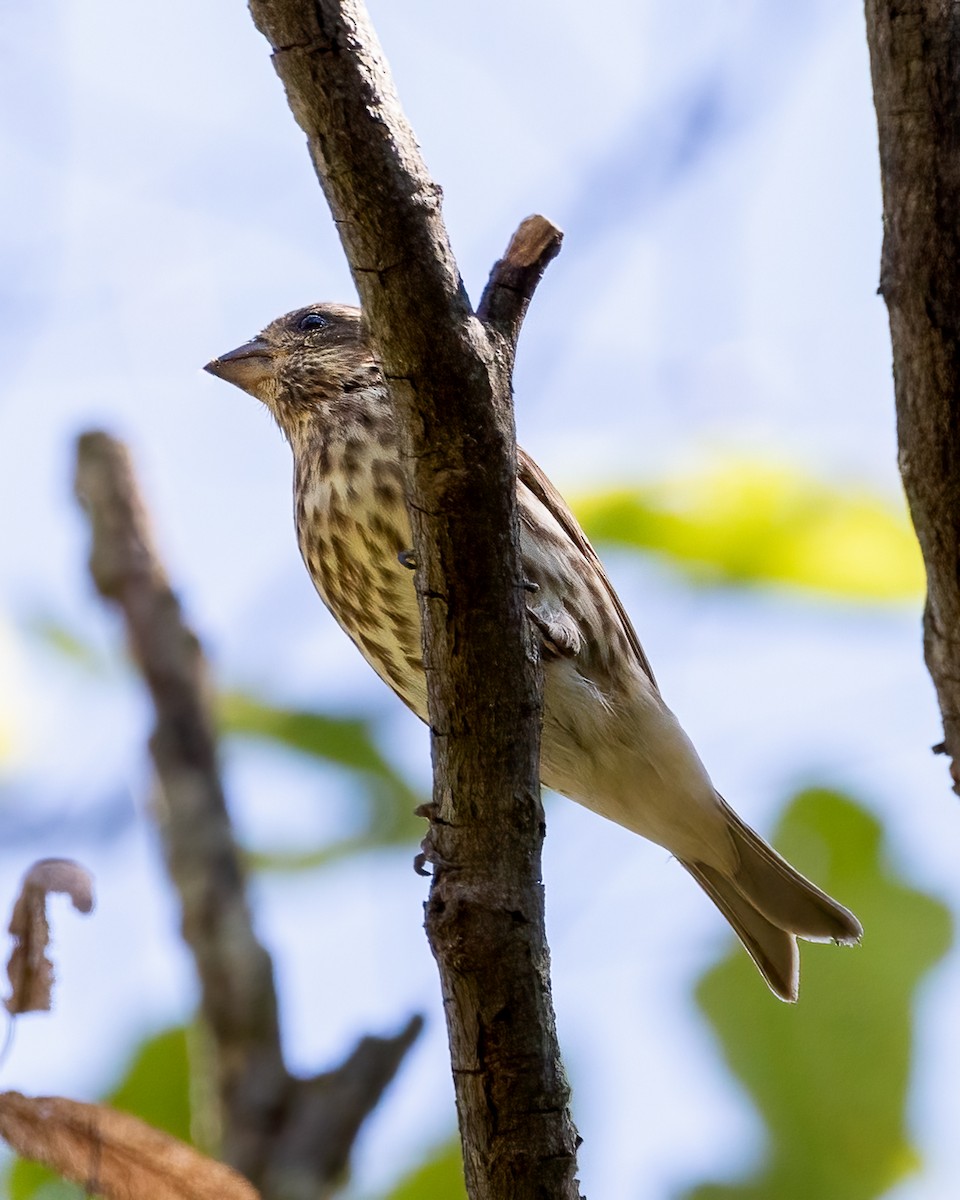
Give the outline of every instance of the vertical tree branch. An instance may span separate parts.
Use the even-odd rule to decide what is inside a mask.
[[[183,931],[200,973],[202,1007],[216,1046],[227,1158],[252,1178],[257,1175],[265,1131],[274,1125],[286,1099],[288,1080],[281,1053],[277,1006],[269,957],[254,935],[242,874],[217,767],[212,708],[205,663],[197,638],[186,625],[153,545],[147,517],[125,447],[104,434],[90,432],[78,442],[76,489],[90,518],[93,531],[90,570],[99,593],[122,608],[132,651],[153,697],[157,720],[150,746],[161,785],[158,817],[168,869],[182,900]]]
[[[429,177],[397,99],[385,61],[360,0],[250,0],[253,18],[268,40],[293,113],[306,134],[316,170],[339,231],[398,413],[416,553],[434,763],[434,877],[426,922],[444,988],[468,1188],[473,1198],[577,1197],[575,1135],[557,1046],[548,977],[540,867],[543,822],[539,796],[540,674],[526,619],[516,511],[516,455],[510,385],[514,343],[527,300],[549,256],[527,250],[522,305],[497,307],[509,289],[502,274],[480,321],[470,308],[440,215],[440,191]],[[556,253],[556,231],[543,239]]]
[[[925,657],[937,691],[944,727],[943,749],[950,757],[954,790],[960,793],[960,270],[960,14],[956,5],[942,0],[865,0],[883,188],[884,234],[880,287],[889,311],[897,408],[900,470],[927,573],[927,600],[924,617]]]
[[[223,1128],[223,1157],[261,1188],[265,1200],[321,1200],[339,1184],[361,1123],[374,1107],[420,1029],[419,1017],[392,1039],[364,1038],[341,1067],[309,1079],[293,1078],[283,1061],[271,959],[254,932],[241,862],[234,838],[218,768],[214,716],[205,660],[197,637],[186,624],[152,540],[149,523],[126,447],[102,432],[83,434],[77,448],[76,492],[90,519],[92,534],[90,570],[99,593],[122,610],[132,652],[149,688],[157,720],[150,746],[161,789],[160,831],[168,869],[181,901],[183,934],[194,957],[201,984],[201,1006],[215,1047]]]

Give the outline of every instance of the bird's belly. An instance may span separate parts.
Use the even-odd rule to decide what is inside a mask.
[[[419,612],[414,587],[408,571],[404,570],[408,578],[399,580],[396,587],[384,582],[378,593],[378,612],[381,618],[375,626],[346,619],[334,612],[339,622],[357,646],[364,657],[384,682],[388,684],[417,716],[427,722],[426,678],[423,668]]]
[[[421,719],[427,720],[426,685],[423,669],[419,609],[411,570],[400,562],[398,553],[411,547],[405,512],[394,521],[387,520],[382,509],[358,520],[320,521],[315,511],[309,539],[301,539],[301,552],[316,589],[324,603],[373,669]]]
[[[674,716],[638,668],[629,687],[621,687],[616,695],[606,694],[580,672],[575,661],[562,659],[544,663],[544,718],[541,752],[541,779],[548,786],[601,815],[666,848],[679,857],[724,864],[729,856],[729,841],[714,787],[693,745]]]

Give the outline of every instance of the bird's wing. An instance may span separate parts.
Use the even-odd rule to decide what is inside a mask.
[[[659,691],[652,668],[631,622],[597,555],[573,514],[556,488],[537,464],[522,448],[518,446],[518,483],[529,490],[550,512],[583,556],[588,566],[595,572],[611,601],[638,661],[651,681],[655,689]]]

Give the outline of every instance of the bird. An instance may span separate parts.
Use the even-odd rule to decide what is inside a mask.
[[[521,555],[528,614],[540,641],[544,696],[540,773],[543,784],[669,851],[704,890],[734,930],[775,996],[792,1003],[799,994],[799,938],[855,945],[863,932],[855,915],[797,871],[737,815],[718,792],[686,732],[664,700],[638,636],[597,555],[560,493],[533,459],[518,446],[517,493]],[[399,447],[398,426],[388,388],[360,308],[323,302],[287,313],[266,326],[256,338],[206,364],[205,370],[249,393],[269,409],[293,453],[295,526],[301,555],[321,599],[375,671],[423,721],[427,721],[427,691],[422,659],[420,614],[411,569],[415,565]]]

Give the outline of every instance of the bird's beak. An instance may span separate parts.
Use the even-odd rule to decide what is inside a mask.
[[[257,338],[216,358],[204,366],[204,370],[231,383],[259,399],[262,395],[263,386],[274,377],[274,351],[263,338]]]

